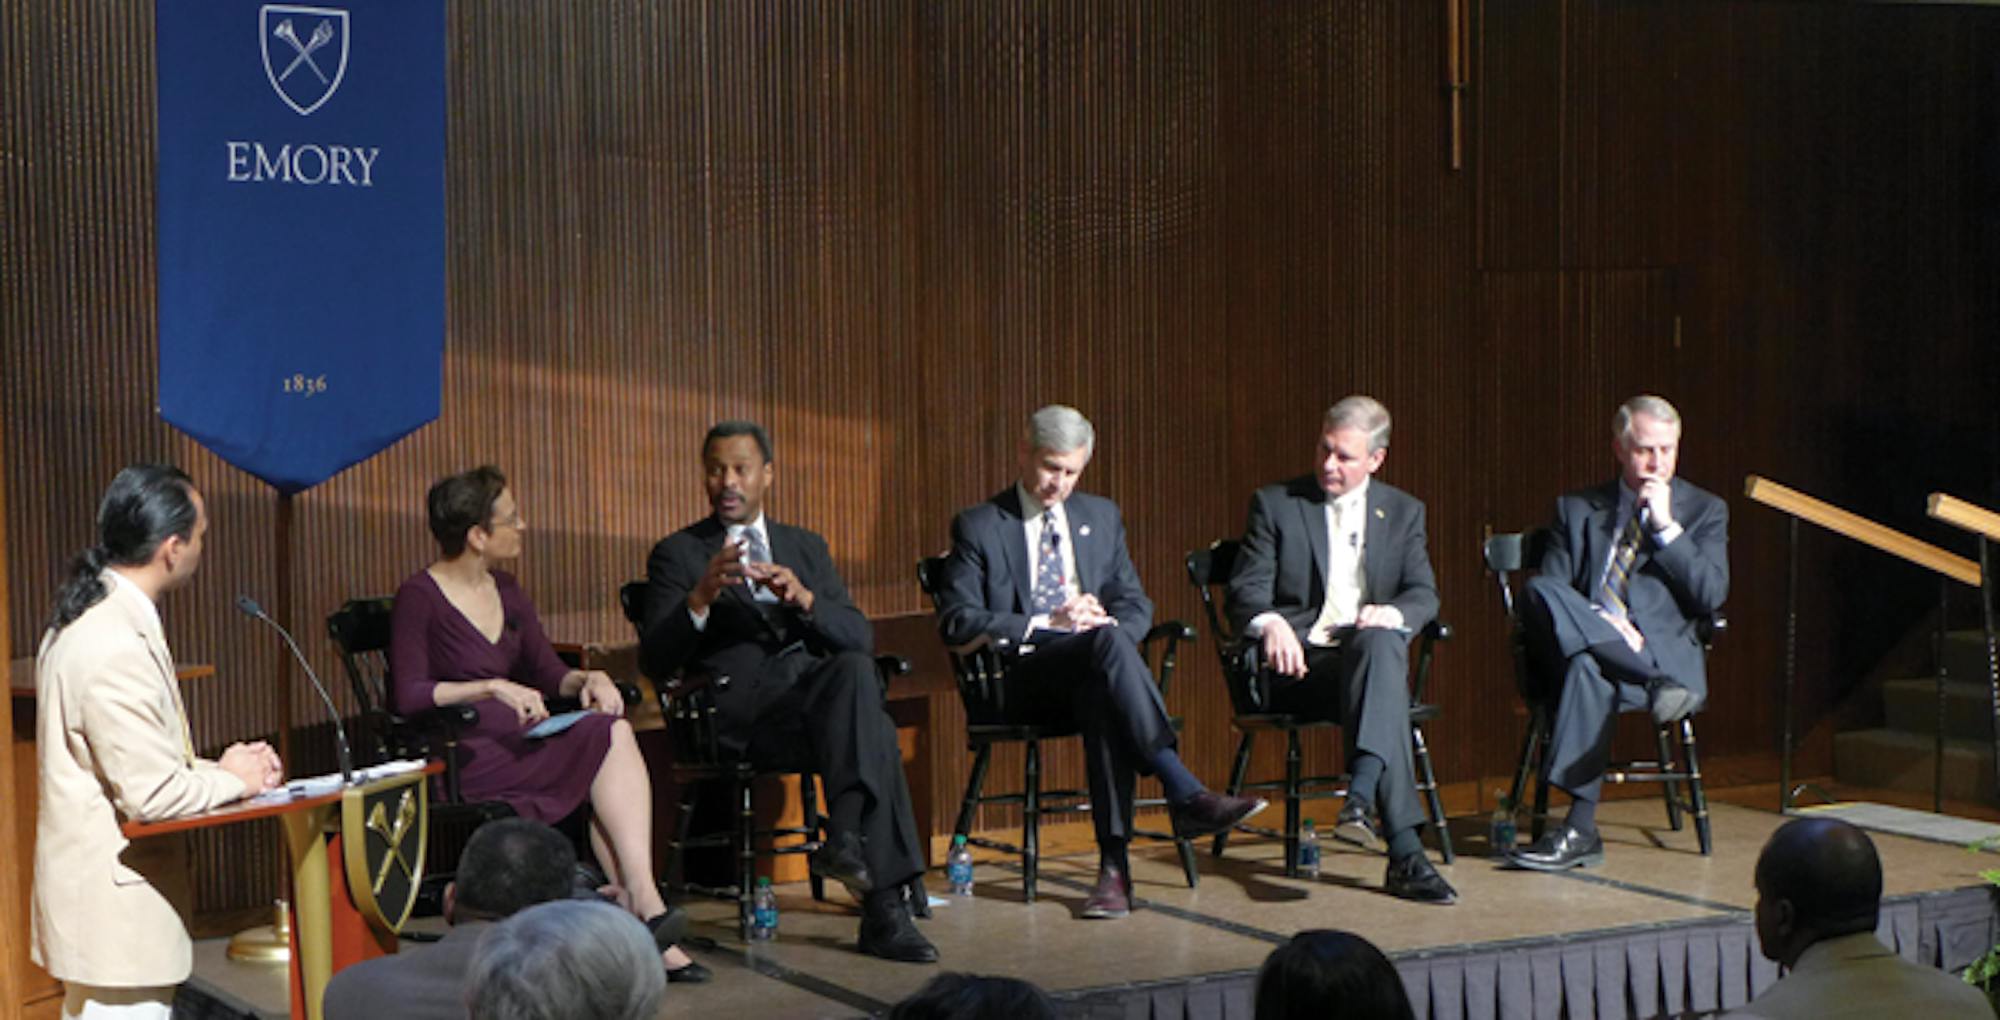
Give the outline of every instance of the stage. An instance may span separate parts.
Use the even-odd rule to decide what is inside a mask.
[[[1656,799],[1605,803],[1600,818],[1608,853],[1604,867],[1555,876],[1504,870],[1487,856],[1483,832],[1455,828],[1461,855],[1445,872],[1462,895],[1455,907],[1410,904],[1379,892],[1385,859],[1330,841],[1318,882],[1284,879],[1275,842],[1244,839],[1219,861],[1203,852],[1201,885],[1186,889],[1170,847],[1158,844],[1134,855],[1141,909],[1124,921],[1096,922],[1076,918],[1093,876],[1093,854],[1045,858],[1038,903],[1023,905],[1018,869],[982,860],[973,898],[945,897],[923,929],[944,954],[941,966],[891,964],[854,953],[855,917],[843,891],[816,905],[803,884],[780,887],[782,922],[778,941],[748,949],[736,937],[729,903],[687,903],[714,948],[696,952],[717,974],[709,986],[671,986],[663,1016],[848,1017],[879,1013],[943,968],[1023,977],[1054,993],[1072,1016],[1135,1018],[1249,1017],[1254,971],[1271,949],[1302,928],[1337,927],[1360,932],[1385,950],[1401,970],[1421,1018],[1638,1017],[1712,1012],[1737,1006],[1777,977],[1758,952],[1752,927],[1752,871],[1758,850],[1782,819],[1773,813],[1727,804],[1713,806],[1715,854],[1700,857],[1692,829],[1672,832]],[[1960,968],[1994,943],[1996,912],[1977,870],[1995,861],[1952,844],[1874,833],[1885,866],[1884,940],[1912,959]],[[198,944],[195,990],[212,999],[202,1016],[283,1015],[283,985],[269,973],[223,960],[220,941]]]

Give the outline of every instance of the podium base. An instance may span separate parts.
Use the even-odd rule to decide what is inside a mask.
[[[286,901],[280,900],[275,903],[274,923],[248,929],[231,937],[226,956],[233,961],[248,963],[288,964],[291,958],[290,944],[291,940],[290,912]]]

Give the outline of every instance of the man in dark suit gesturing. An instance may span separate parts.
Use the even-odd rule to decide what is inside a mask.
[[[1529,580],[1522,610],[1531,663],[1562,678],[1548,762],[1550,782],[1573,796],[1564,826],[1510,855],[1515,865],[1535,870],[1558,870],[1601,863],[1604,851],[1593,820],[1609,755],[1613,716],[1619,711],[1647,709],[1663,724],[1696,710],[1706,696],[1705,660],[1698,626],[1720,608],[1728,589],[1726,502],[1675,476],[1681,428],[1679,412],[1664,399],[1646,394],[1628,400],[1614,415],[1614,453],[1621,469],[1619,479],[1560,497],[1553,532],[1537,576]]]
[[[1207,790],[1182,764],[1164,702],[1137,646],[1151,625],[1153,608],[1130,558],[1120,512],[1110,500],[1073,491],[1094,450],[1094,427],[1075,409],[1053,404],[1032,415],[1019,482],[956,517],[939,606],[939,626],[946,642],[959,646],[987,636],[1012,660],[1006,675],[1007,711],[1017,721],[1076,721],[1083,730],[1093,817],[1100,853],[1100,874],[1083,916],[1097,918],[1125,917],[1131,907],[1127,851],[1132,825],[1135,773],[1157,776],[1164,786],[1175,834],[1191,838],[1229,828],[1264,807],[1263,800],[1222,796]]]
[[[1254,494],[1239,558],[1225,600],[1233,626],[1258,645],[1258,663],[1274,672],[1276,711],[1341,722],[1352,781],[1335,833],[1363,845],[1376,845],[1386,833],[1389,861],[1384,888],[1393,895],[1421,902],[1450,904],[1457,893],[1425,858],[1417,827],[1424,821],[1413,779],[1407,671],[1409,641],[1436,617],[1439,601],[1427,553],[1424,505],[1410,495],[1371,478],[1386,458],[1390,426],[1389,412],[1375,399],[1358,395],[1345,398],[1325,412],[1314,474],[1263,487]]]
[[[758,424],[727,420],[710,429],[703,446],[705,485],[714,513],[660,541],[650,553],[641,653],[647,675],[664,679],[686,668],[706,675],[715,688],[719,739],[728,749],[754,759],[802,743],[809,748],[829,804],[829,842],[810,857],[813,873],[841,881],[863,899],[859,948],[870,955],[913,962],[935,961],[937,951],[917,930],[904,903],[903,886],[924,868],[893,720],[884,709],[872,653],[872,628],[850,599],[821,535],[769,520],[761,502],[774,476],[769,437]]]

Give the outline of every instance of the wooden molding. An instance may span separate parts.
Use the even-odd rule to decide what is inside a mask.
[[[1828,503],[1756,475],[1746,476],[1745,493],[1753,500],[1971,586],[1980,585],[1980,572],[1976,563]]]
[[[2000,514],[1941,492],[1931,494],[1927,502],[1927,513],[1931,517],[1994,540],[2000,540]]]
[[[25,807],[18,804],[12,702],[11,696],[9,711],[0,714],[0,793],[4,792],[11,805],[0,811],[0,847],[9,848],[5,858],[11,863],[0,871],[0,1020],[16,1020],[20,1015],[29,965],[27,940],[30,929],[25,895],[32,875],[32,848],[21,842],[23,835],[16,823],[17,813],[25,811],[32,820],[33,801],[29,798]],[[0,667],[11,661],[8,586],[0,583]],[[6,576],[5,514],[0,512],[0,579]],[[0,507],[4,507],[4,463],[0,461]]]

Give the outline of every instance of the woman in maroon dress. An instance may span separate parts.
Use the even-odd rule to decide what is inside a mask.
[[[460,735],[458,776],[466,799],[507,801],[520,816],[553,824],[590,801],[589,835],[597,859],[621,894],[622,904],[645,922],[662,944],[670,979],[705,980],[708,972],[671,944],[681,914],[669,915],[652,872],[650,778],[616,687],[603,671],[570,670],[555,654],[531,603],[511,574],[494,568],[520,554],[524,525],[513,493],[498,468],[482,467],[438,481],[428,493],[429,524],[443,555],[403,583],[395,597],[390,654],[391,691],[395,710],[406,714],[450,704],[472,704],[479,721]],[[577,697],[593,713],[555,734],[536,740],[526,731],[547,717],[546,698]]]

